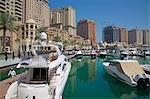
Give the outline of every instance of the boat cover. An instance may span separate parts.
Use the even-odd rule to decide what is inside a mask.
[[[143,69],[142,69],[137,61],[128,61],[126,62],[119,62],[122,69],[125,74],[133,78],[138,74],[142,74],[145,73]]]

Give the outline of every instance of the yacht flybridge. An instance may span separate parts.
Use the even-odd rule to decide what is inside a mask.
[[[11,84],[6,94],[5,99],[62,99],[62,96],[64,88],[66,84],[71,67],[71,65],[66,56],[63,55],[57,46],[49,44],[44,40],[43,41],[38,43],[34,45],[34,47],[33,51],[34,55],[31,59],[23,61],[20,62],[17,66],[17,68],[28,68],[28,71],[25,72],[27,73],[23,76],[17,81]]]
[[[146,87],[150,86],[150,75],[146,74],[142,68],[140,66],[138,62],[139,61],[131,60],[111,60],[113,61],[105,62],[103,64],[105,69],[107,73],[121,81],[131,86]]]

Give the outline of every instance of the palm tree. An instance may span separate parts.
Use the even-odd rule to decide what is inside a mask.
[[[6,49],[6,31],[9,30],[11,32],[15,32],[16,28],[15,22],[15,18],[7,13],[2,13],[1,11],[0,16],[0,30],[3,30],[3,51],[2,49],[3,53],[4,53]]]
[[[38,39],[41,32],[47,32],[47,27],[39,27],[41,28],[37,28],[36,31],[35,35],[36,39]]]
[[[57,35],[58,36],[54,37],[54,41],[57,42],[61,42],[62,40],[61,41],[61,36]]]

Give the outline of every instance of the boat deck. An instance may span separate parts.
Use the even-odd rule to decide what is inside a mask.
[[[0,99],[4,99],[4,98],[6,94],[8,89],[12,82],[12,79],[10,78],[7,79],[0,82]],[[25,72],[23,73],[18,75],[13,79],[16,80],[18,79],[27,73]]]
[[[51,72],[50,75],[49,88],[49,92],[50,98],[48,99],[54,99],[56,87],[55,76],[57,68],[54,68],[54,69],[49,72]]]

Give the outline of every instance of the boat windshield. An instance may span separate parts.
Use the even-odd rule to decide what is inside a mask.
[[[39,47],[34,47],[35,51],[36,49],[36,54],[40,56],[43,56],[41,57],[47,60],[51,59],[50,58],[50,56],[53,57],[53,60],[57,58],[58,56],[57,52],[55,48],[51,46],[47,46],[43,47],[44,46],[37,46]]]
[[[49,82],[48,81],[48,68],[32,68],[28,70],[26,75],[21,78],[21,82],[29,84],[41,84]]]

